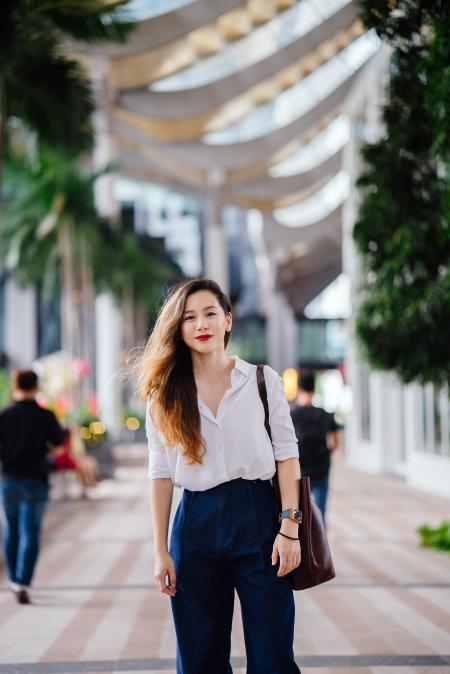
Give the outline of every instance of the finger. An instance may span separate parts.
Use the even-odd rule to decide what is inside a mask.
[[[271,562],[272,560],[272,565],[274,565],[277,563],[279,556],[278,548],[276,544],[276,542],[273,547],[272,555]]]
[[[169,594],[170,593],[173,597],[176,592],[176,585],[171,582],[171,577],[168,575],[165,580],[165,586]]]
[[[281,577],[281,576],[285,575],[286,569],[286,559],[284,554],[282,552],[280,555],[280,563],[278,573],[277,575]]]
[[[168,569],[169,583],[169,587],[173,589],[175,589],[177,580],[176,576],[175,565],[171,564]]]
[[[176,589],[171,587],[167,585],[166,579],[165,578],[162,584],[162,593],[167,595],[170,596],[175,596],[176,592]]]
[[[155,573],[155,581],[157,585],[160,592],[164,593],[165,585],[164,581],[164,577],[159,575],[160,574],[156,575]]]
[[[165,575],[163,571],[162,573],[156,575],[155,578],[157,582],[157,584],[161,593],[164,594],[172,596],[175,594],[174,590],[170,588],[166,585],[166,573]]]
[[[165,594],[173,597],[174,596],[176,595],[176,588],[173,588],[165,583],[164,586],[163,594]]]
[[[172,597],[176,595],[176,591],[166,586],[164,586],[162,592],[162,594],[164,594]]]

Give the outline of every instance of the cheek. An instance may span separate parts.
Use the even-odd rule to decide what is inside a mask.
[[[181,326],[181,335],[183,339],[184,340],[189,339],[189,322],[183,322]]]
[[[227,328],[228,323],[226,318],[222,318],[219,323],[219,326],[221,330],[222,331],[226,332],[225,331]]]

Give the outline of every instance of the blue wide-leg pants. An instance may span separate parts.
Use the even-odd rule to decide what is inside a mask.
[[[236,479],[200,493],[184,490],[173,524],[170,549],[177,571],[177,595],[171,598],[177,641],[177,674],[232,674],[230,659],[230,643],[235,589],[240,599],[247,658],[247,674],[300,674],[294,659],[293,648],[295,610],[292,590],[287,579],[276,576],[278,565],[272,567],[271,558],[273,543],[277,532],[275,496],[270,481]]]

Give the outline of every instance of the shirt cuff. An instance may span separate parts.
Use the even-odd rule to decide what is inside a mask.
[[[296,445],[291,445],[287,447],[283,447],[278,449],[274,449],[274,455],[276,461],[284,461],[293,458],[299,458],[298,444],[294,444]]]
[[[150,479],[167,478],[171,478],[170,466],[169,465],[166,453],[163,450],[162,452],[155,449],[149,449],[149,462],[148,475]]]
[[[155,479],[168,478],[172,479],[172,477],[169,470],[165,469],[159,469],[156,467],[150,466],[152,467],[149,467],[148,475],[149,479]]]

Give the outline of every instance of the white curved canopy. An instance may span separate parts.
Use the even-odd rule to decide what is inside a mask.
[[[349,123],[345,115],[347,98],[355,82],[376,57],[380,43],[375,34],[365,33],[358,19],[356,0],[184,0],[134,0],[130,9],[139,22],[127,45],[97,45],[78,48],[88,59],[107,59],[110,111],[123,174],[142,180],[149,180],[207,197],[214,177],[214,190],[224,201],[264,211],[264,236],[269,246],[282,246],[287,252],[287,261],[280,266],[277,282],[298,312],[340,272],[342,209],[349,192],[349,177],[342,171],[344,151],[349,140]]]

